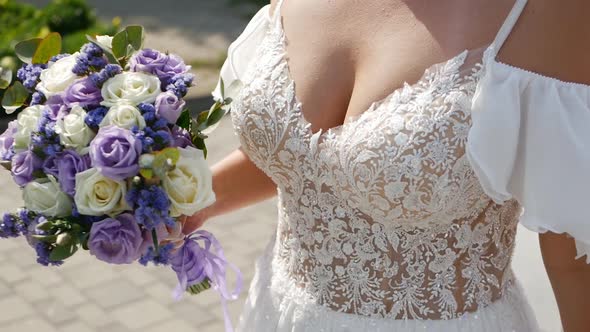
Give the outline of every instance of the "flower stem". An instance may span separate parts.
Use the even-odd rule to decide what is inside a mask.
[[[155,227],[152,231],[152,236],[154,247],[154,251],[157,256],[159,252],[159,250],[158,239],[156,230]]]
[[[210,280],[209,279],[205,279],[205,280],[198,284],[193,285],[188,287],[186,291],[192,295],[196,295],[206,290],[211,288]]]

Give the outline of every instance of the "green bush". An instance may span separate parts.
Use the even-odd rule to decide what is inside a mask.
[[[42,37],[51,32],[58,32],[62,35],[64,48],[63,52],[72,53],[76,51],[86,42],[85,34],[114,34],[118,28],[118,24],[106,24],[98,21],[95,14],[84,0],[54,0],[43,9],[39,9],[34,6],[20,3],[14,0],[0,0],[0,64],[16,63],[16,66],[20,65],[14,54],[14,45],[19,41],[36,37]]]
[[[107,34],[112,35],[116,33],[119,27],[118,18],[108,24],[98,21],[96,16],[92,9],[87,5],[85,0],[54,0],[42,9],[13,0],[0,0],[0,67],[11,69],[15,76],[16,71],[22,64],[14,52],[14,47],[17,42],[30,38],[43,37],[51,32],[59,32],[63,38],[63,53],[73,53],[77,51],[87,42],[86,35],[100,35]],[[0,100],[3,94],[0,90]]]

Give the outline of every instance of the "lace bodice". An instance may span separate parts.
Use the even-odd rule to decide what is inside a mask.
[[[483,66],[466,64],[467,51],[444,63],[432,66],[416,84],[406,85],[372,106],[360,116],[339,127],[314,133],[304,117],[289,70],[285,52],[285,38],[282,26],[278,23],[270,28],[258,49],[257,60],[246,73],[245,85],[234,104],[232,119],[243,148],[253,162],[277,183],[279,194],[279,221],[273,261],[273,277],[290,288],[285,290],[301,301],[316,303],[338,312],[399,319],[451,319],[489,304],[501,297],[503,290],[513,281],[509,266],[520,207],[514,200],[498,206],[484,193],[465,155],[466,140],[471,124],[470,106]]]

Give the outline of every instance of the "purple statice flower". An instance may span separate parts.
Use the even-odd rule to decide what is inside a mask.
[[[95,130],[98,130],[100,124],[103,120],[107,113],[109,109],[105,107],[101,106],[98,107],[93,109],[87,112],[87,114],[85,120],[85,124],[89,127]]]
[[[13,157],[12,162],[12,170],[11,170],[13,178],[16,184],[23,187],[34,179],[36,172],[42,170],[43,160],[37,157],[32,151],[28,150],[23,152],[18,153]]]
[[[138,262],[146,267],[150,261],[156,266],[161,265],[169,265],[172,255],[172,253],[175,247],[173,243],[169,243],[159,247],[157,253],[153,246],[148,247],[147,251],[141,257]]]
[[[6,161],[11,160],[14,155],[13,142],[14,144],[14,136],[17,132],[18,128],[17,121],[13,120],[14,121],[9,122],[7,130],[0,136],[0,159]]]
[[[156,114],[156,107],[152,104],[142,103],[137,106],[146,122],[146,126],[142,131],[135,127],[131,129],[138,139],[142,142],[143,152],[148,153],[161,150],[172,145],[172,136],[168,127],[168,121],[163,118],[159,118]]]
[[[30,105],[32,106],[42,104],[45,98],[44,94],[38,91],[37,91],[32,94],[31,101]]]
[[[166,91],[170,91],[180,98],[182,98],[188,93],[188,88],[193,85],[194,75],[189,73],[181,74],[173,76],[166,86]]]
[[[52,119],[55,117],[53,111],[50,107],[46,107],[43,111],[42,115],[39,121],[39,126],[37,131],[32,133],[31,140],[32,151],[41,157],[46,157],[55,156],[64,149],[60,142],[59,136],[55,130],[56,121]]]
[[[61,261],[53,261],[49,259],[50,253],[51,255],[52,246],[46,243],[40,241],[36,243],[35,248],[37,255],[37,263],[38,263],[44,266],[59,266],[63,264],[65,262]]]
[[[173,226],[175,223],[174,219],[169,216],[170,201],[167,194],[162,187],[153,185],[151,186],[132,187],[128,192],[126,198],[127,201],[130,206],[135,209],[135,218],[139,224],[143,225],[147,230],[151,230],[162,224]]]
[[[108,126],[100,129],[97,135],[90,144],[90,156],[93,166],[97,168],[100,173],[109,178],[116,180],[122,180],[135,175],[139,172],[139,166],[138,162],[142,151],[141,141],[130,131],[126,129],[113,126]]]
[[[141,255],[140,249],[143,242],[142,234],[139,226],[131,214],[126,213],[120,215],[115,218],[107,218],[99,222],[92,224],[88,244],[90,253],[101,260],[111,264],[129,264],[138,259]]]
[[[24,87],[31,92],[33,92],[39,80],[40,75],[43,69],[48,67],[44,64],[24,64],[17,72],[17,78],[22,82]]]
[[[2,223],[0,225],[0,238],[12,238],[17,237],[21,235],[19,231],[17,229],[17,225],[19,221],[14,215],[10,214],[4,214],[2,219]]]
[[[151,49],[147,48],[141,50],[131,57],[129,64],[131,71],[149,73],[158,76],[163,86],[168,85],[175,76],[179,74],[185,74],[190,69],[179,56],[172,54],[167,54]]]
[[[97,87],[91,79],[87,77],[76,80],[65,91],[63,99],[64,103],[70,108],[75,105],[79,105],[83,107],[94,106],[98,106],[102,100],[101,90]]]
[[[59,54],[52,57],[51,58],[49,62],[56,62],[61,59],[67,57],[71,55],[68,53],[61,53],[63,54]]]
[[[66,193],[72,196],[75,196],[75,178],[76,174],[85,171],[91,167],[90,156],[87,154],[80,156],[76,151],[67,149],[57,157],[56,162],[58,173],[58,179],[61,189]]]
[[[99,71],[105,67],[108,63],[108,62],[104,56],[104,52],[99,46],[92,43],[86,43],[82,48],[80,54],[76,58],[76,64],[72,70],[76,74],[80,76],[84,76],[91,72]]]
[[[114,64],[107,64],[104,69],[99,72],[90,74],[89,79],[93,82],[96,87],[101,88],[104,83],[109,79],[123,72],[121,66]]]

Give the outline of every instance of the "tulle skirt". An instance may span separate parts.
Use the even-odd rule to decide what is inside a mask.
[[[336,312],[326,307],[312,303],[307,303],[293,293],[293,285],[285,285],[281,278],[277,278],[272,269],[272,245],[269,245],[264,255],[258,259],[255,276],[251,284],[248,297],[236,331],[243,332],[350,332],[357,331],[368,332],[406,332],[421,331],[454,332],[464,331],[473,332],[535,332],[539,331],[536,320],[520,286],[516,282],[505,291],[502,298],[476,312],[464,314],[460,318],[445,320],[400,320],[370,317]]]

